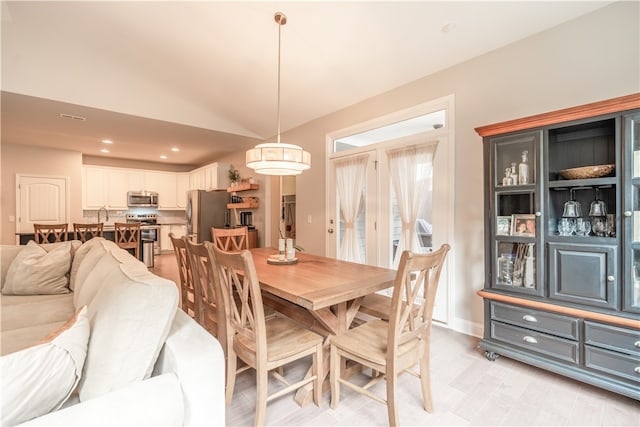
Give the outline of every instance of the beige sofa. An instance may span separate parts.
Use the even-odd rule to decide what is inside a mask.
[[[175,283],[151,274],[144,265],[112,242],[96,237],[83,244],[78,241],[47,245],[2,246],[0,250],[2,298],[1,334],[2,370],[2,425],[79,426],[103,426],[218,425],[224,423],[224,356],[219,342],[178,308],[178,293]]]

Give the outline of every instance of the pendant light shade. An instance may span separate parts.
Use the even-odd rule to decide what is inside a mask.
[[[256,146],[246,152],[246,166],[254,170],[258,173],[266,175],[298,175],[303,171],[309,169],[311,165],[311,154],[298,146],[293,144],[280,143],[280,68],[281,30],[282,26],[286,24],[287,17],[282,12],[276,12],[274,17],[279,26],[278,55],[278,89],[277,112],[277,142],[263,143]]]
[[[310,168],[311,160],[310,154],[297,145],[275,142],[277,143],[266,143],[260,144],[246,152],[246,166],[254,170],[258,173],[268,175],[296,175]]]

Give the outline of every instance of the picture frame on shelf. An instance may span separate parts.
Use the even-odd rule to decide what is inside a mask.
[[[535,237],[536,233],[536,218],[534,214],[513,214],[511,222],[511,235],[516,236]]]
[[[512,216],[496,216],[496,235],[502,235],[507,236],[511,235],[511,228]]]

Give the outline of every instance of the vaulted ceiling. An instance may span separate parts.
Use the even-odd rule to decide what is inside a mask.
[[[141,159],[183,165],[198,165],[229,152],[244,149],[276,134],[278,26],[272,17],[277,10],[286,13],[289,22],[282,28],[282,71],[281,114],[284,131],[549,28],[611,3],[598,1],[459,2],[455,1],[259,2],[204,1],[196,2],[114,2],[2,1],[2,142],[80,150],[86,155],[101,155],[124,159]],[[100,154],[104,137],[113,140],[109,154]],[[159,154],[167,154],[167,160],[159,160]],[[174,146],[181,150],[176,153],[169,151]]]

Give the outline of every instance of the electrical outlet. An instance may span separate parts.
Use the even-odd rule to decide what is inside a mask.
[[[307,217],[307,223],[310,224],[312,223],[312,217],[313,216],[309,215]]]

